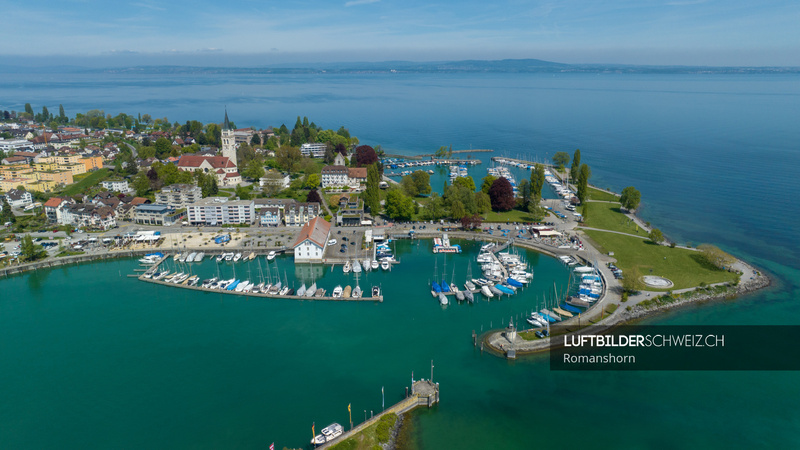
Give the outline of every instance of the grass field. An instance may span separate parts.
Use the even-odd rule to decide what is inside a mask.
[[[622,232],[642,236],[648,236],[647,232],[640,228],[621,212],[619,204],[611,203],[606,203],[590,202],[588,207],[589,209],[584,225],[589,227]]]
[[[625,272],[630,272],[633,267],[637,267],[642,275],[656,275],[670,279],[674,284],[673,290],[698,286],[703,282],[709,284],[736,280],[736,274],[718,269],[710,265],[703,260],[699,252],[685,249],[675,248],[653,244],[649,240],[607,232],[592,230],[584,230],[600,252],[605,253],[613,251],[619,267]]]
[[[108,177],[110,170],[105,168],[101,168],[93,172],[76,182],[66,187],[61,193],[61,195],[70,196],[80,194],[90,187],[101,182]]]
[[[610,201],[619,202],[619,196],[612,194],[590,187],[589,188],[589,199],[593,200],[604,201]]]

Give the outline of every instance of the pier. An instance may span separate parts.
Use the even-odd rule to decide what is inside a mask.
[[[439,402],[439,383],[434,383],[429,380],[419,380],[412,383],[410,396],[406,390],[406,398],[353,428],[339,437],[331,441],[316,447],[318,449],[325,449],[356,435],[377,422],[386,414],[394,413],[400,415],[421,406],[426,406],[429,408]]]
[[[171,282],[146,278],[145,275],[155,273],[160,264],[171,256],[165,256],[156,264],[151,267],[144,273],[140,275],[131,275],[136,277],[141,281],[172,287],[211,293],[227,294],[240,296],[262,298],[290,299],[297,300],[332,301],[348,301],[361,302],[365,301],[378,302],[383,302],[383,295],[376,297],[372,297],[370,292],[366,289],[363,291],[365,295],[357,298],[349,297],[334,297],[326,295],[320,296],[311,296],[285,295],[261,293],[229,291],[225,289],[213,289],[200,286],[192,286],[185,284],[176,284]]]

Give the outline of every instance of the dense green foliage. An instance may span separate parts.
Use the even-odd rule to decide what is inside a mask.
[[[398,189],[393,189],[387,193],[385,201],[385,213],[391,218],[397,220],[410,220],[415,211],[413,199],[405,195]]]
[[[378,170],[377,163],[368,165],[366,189],[364,192],[363,198],[365,206],[370,209],[371,214],[376,215],[380,213],[380,190],[379,186],[380,180],[380,176]]]
[[[636,189],[632,186],[628,186],[622,190],[622,194],[619,200],[621,204],[626,210],[630,211],[634,211],[638,206],[641,200],[641,193]]]
[[[649,238],[652,242],[657,244],[663,241],[664,239],[663,233],[657,228],[653,228],[650,232],[648,236]]]
[[[531,193],[532,197],[537,203],[542,197],[542,190],[545,183],[545,169],[543,165],[537,162],[531,172]]]
[[[492,210],[497,211],[510,211],[514,206],[515,201],[513,193],[513,189],[509,181],[505,177],[500,177],[493,182],[488,194],[491,201]]]
[[[573,181],[578,177],[580,169],[581,163],[581,157],[580,150],[576,149],[574,153],[572,163],[570,169],[570,177]]]
[[[559,170],[563,170],[566,165],[570,160],[570,157],[568,153],[562,151],[554,154],[552,158],[553,163]]]
[[[582,163],[579,173],[577,183],[577,196],[581,203],[584,203],[588,198],[588,182],[590,178],[591,174],[590,170],[588,165]]]

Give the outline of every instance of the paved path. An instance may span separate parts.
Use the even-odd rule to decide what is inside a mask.
[[[577,226],[576,229],[581,230],[592,230],[605,232],[623,235],[634,237],[642,239],[649,239],[649,237],[647,236],[642,236],[623,232],[603,229],[590,227],[581,226]]]

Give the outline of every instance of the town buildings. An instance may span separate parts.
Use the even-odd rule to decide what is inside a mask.
[[[251,224],[255,223],[255,209],[253,200],[229,200],[223,197],[208,197],[192,204],[186,205],[187,211],[187,221],[192,225],[206,225],[213,226],[231,224]]]
[[[162,188],[155,196],[155,203],[160,204],[167,205],[173,208],[184,208],[188,205],[202,200],[202,189],[198,186],[187,184],[174,184]]]

